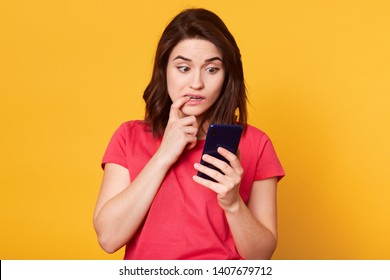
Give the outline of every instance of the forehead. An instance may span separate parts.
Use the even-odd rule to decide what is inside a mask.
[[[173,49],[170,55],[171,58],[179,55],[188,56],[189,58],[194,57],[205,58],[206,60],[210,56],[217,56],[222,58],[222,54],[220,50],[211,42],[207,40],[201,39],[184,39],[177,44]]]

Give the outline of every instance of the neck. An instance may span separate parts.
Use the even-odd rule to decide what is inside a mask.
[[[197,135],[197,139],[199,140],[204,139],[206,138],[206,134],[209,126],[209,122],[207,121],[208,122],[203,122],[198,120],[198,127],[199,127]]]

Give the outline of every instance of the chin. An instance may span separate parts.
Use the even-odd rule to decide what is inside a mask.
[[[182,110],[183,114],[189,116],[193,116],[197,117],[203,114],[204,114],[204,110],[200,110],[195,108],[183,108]]]

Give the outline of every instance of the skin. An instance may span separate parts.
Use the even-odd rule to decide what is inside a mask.
[[[167,67],[167,81],[169,94],[173,102],[170,111],[169,120],[163,136],[161,144],[156,152],[134,181],[130,180],[127,168],[111,163],[106,164],[100,192],[94,214],[94,224],[101,247],[109,253],[115,252],[130,241],[143,221],[156,194],[169,169],[178,159],[185,149],[190,149],[195,146],[197,140],[204,137],[203,129],[199,129],[199,124],[209,125],[207,121],[202,119],[205,112],[209,109],[219,96],[225,75],[222,56],[219,50],[210,42],[198,39],[187,39],[182,41],[172,50]],[[271,178],[254,182],[248,204],[244,203],[239,194],[239,189],[243,172],[239,157],[222,148],[217,151],[229,161],[230,165],[206,154],[203,159],[222,170],[224,175],[198,163],[194,163],[195,170],[200,171],[213,178],[218,182],[213,182],[196,176],[192,179],[201,186],[208,188],[215,192],[220,206],[224,211],[239,254],[245,259],[270,259],[277,244],[276,213],[276,192],[277,178]]]
[[[180,111],[181,117],[190,116],[195,116],[199,125],[203,119],[203,115],[215,102],[219,96],[222,88],[225,77],[225,71],[223,67],[223,58],[221,53],[217,47],[209,41],[198,39],[187,39],[178,43],[172,51],[168,59],[167,72],[167,85],[170,98],[174,102],[180,98],[190,96],[196,97],[196,99],[191,99],[182,106]],[[204,127],[208,127],[207,121]],[[200,138],[205,135],[197,135]],[[199,130],[200,133],[204,130]]]
[[[244,259],[270,259],[276,247],[277,241],[276,214],[276,192],[277,178],[271,178],[254,182],[248,204],[246,206],[239,194],[239,189],[243,173],[243,169],[237,156],[222,148],[218,148],[218,152],[230,161],[230,165],[214,157],[207,155],[203,155],[203,160],[219,168],[225,175],[198,163],[193,164],[195,169],[208,175],[218,182],[214,182],[197,176],[193,176],[193,180],[201,185],[210,189],[216,193],[219,204],[225,212],[229,226],[233,236],[237,250]]]

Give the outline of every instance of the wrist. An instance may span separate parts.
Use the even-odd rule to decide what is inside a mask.
[[[171,166],[173,164],[169,159],[169,158],[165,156],[158,150],[154,155],[152,158],[152,159],[154,163],[159,169],[160,170],[168,170]]]
[[[232,203],[228,206],[227,207],[223,207],[226,214],[229,215],[236,215],[243,209],[241,208],[246,206],[245,205],[241,197],[239,197],[236,201]]]

